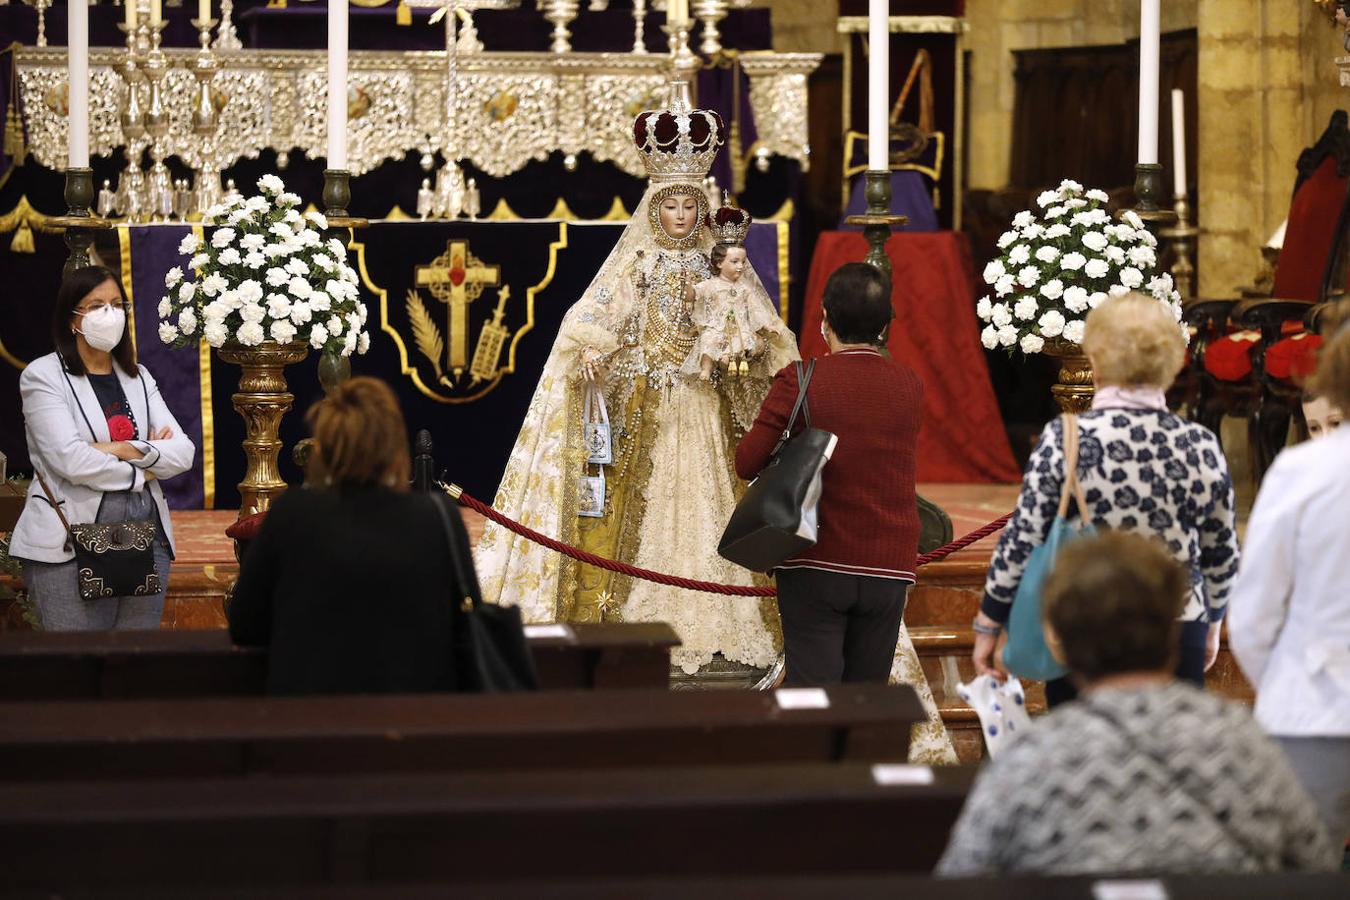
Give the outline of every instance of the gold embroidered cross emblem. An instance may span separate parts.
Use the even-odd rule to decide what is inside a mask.
[[[434,298],[447,305],[448,366],[457,380],[468,364],[468,306],[481,295],[485,287],[500,284],[500,266],[485,264],[470,253],[466,241],[448,241],[446,251],[429,265],[416,267],[416,285],[427,289]]]

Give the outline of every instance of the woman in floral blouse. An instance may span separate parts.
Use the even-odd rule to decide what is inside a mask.
[[[1186,338],[1171,312],[1154,298],[1133,293],[1104,302],[1087,317],[1083,347],[1093,366],[1096,389],[1092,409],[1079,416],[1080,441],[1078,472],[1090,509],[1078,512],[1097,527],[1134,532],[1157,538],[1187,568],[1191,589],[1182,614],[1178,677],[1203,686],[1204,673],[1217,657],[1221,622],[1239,563],[1232,481],[1217,436],[1204,427],[1174,414],[1166,408],[1165,392],[1183,362]],[[978,673],[995,673],[995,649],[1031,551],[1046,539],[1055,516],[1063,482],[1062,418],[1048,423],[1028,464],[1016,511],[1003,533],[989,570],[979,616],[973,660]],[[1053,706],[1077,695],[1067,677],[1047,683],[1047,701]]]

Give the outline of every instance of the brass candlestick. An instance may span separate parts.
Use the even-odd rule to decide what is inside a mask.
[[[883,272],[889,281],[893,269],[884,248],[893,229],[908,223],[908,216],[892,214],[890,208],[892,196],[890,170],[870,170],[865,171],[865,196],[868,202],[866,214],[848,216],[846,222],[851,225],[861,226],[870,248],[865,261]]]
[[[1194,294],[1194,280],[1195,270],[1192,260],[1192,253],[1201,230],[1191,224],[1189,204],[1185,195],[1178,195],[1173,199],[1177,220],[1176,225],[1159,230],[1159,236],[1169,241],[1174,252],[1174,259],[1171,271],[1176,289],[1184,300],[1192,298]]]
[[[1135,188],[1136,204],[1133,211],[1152,228],[1176,223],[1177,216],[1174,210],[1163,208],[1159,205],[1163,196],[1163,170],[1161,165],[1156,163],[1137,163],[1135,168],[1136,174]]]
[[[92,265],[90,252],[97,231],[111,227],[108,220],[93,215],[91,210],[95,197],[93,173],[89,166],[66,169],[64,196],[68,208],[66,216],[55,217],[48,222],[53,226],[62,229],[69,254],[63,268],[63,276],[69,276],[74,270]]]
[[[326,169],[324,173],[324,183],[322,191],[322,200],[325,208],[324,215],[329,225],[330,233],[340,230],[366,227],[370,223],[367,219],[349,216],[348,209],[351,201],[350,172],[345,170]]]

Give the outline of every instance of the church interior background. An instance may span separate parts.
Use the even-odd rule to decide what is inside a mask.
[[[350,215],[369,222],[351,232],[349,248],[372,319],[372,346],[352,370],[385,378],[398,390],[411,428],[431,431],[437,466],[480,497],[491,497],[562,316],[609,252],[645,186],[628,123],[662,101],[672,69],[692,76],[699,105],[719,111],[731,135],[706,184],[714,200],[727,191],[756,218],[747,246],[750,261],[808,353],[814,346],[824,277],[841,262],[860,259],[867,246],[843,219],[864,209],[867,3],[856,0],[728,0],[689,3],[692,31],[667,36],[664,0],[463,2],[447,17],[438,1],[351,0],[349,106]],[[1064,177],[1078,180],[1129,207],[1135,175],[1139,0],[891,0],[892,210],[910,220],[889,245],[898,284],[891,348],[919,370],[928,386],[918,480],[938,486],[957,533],[1004,510],[1034,438],[1054,412],[1055,360],[981,348],[975,308],[983,270],[1011,216]],[[132,302],[137,347],[200,449],[195,472],[165,487],[177,511],[210,511],[200,534],[214,534],[240,510],[245,426],[232,407],[240,370],[198,348],[170,349],[154,338],[164,273],[188,258],[178,247],[208,205],[274,171],[312,208],[324,209],[325,4],[306,0],[127,0],[90,6],[90,152],[98,214],[111,222],[93,235],[96,258],[117,272]],[[1301,151],[1317,143],[1344,102],[1336,65],[1345,35],[1315,0],[1170,0],[1162,5],[1160,160],[1174,160],[1174,135],[1182,135],[1190,232],[1165,243],[1161,268],[1191,267],[1188,298],[1237,298],[1270,286],[1271,239],[1289,214]],[[12,474],[28,471],[17,385],[23,364],[49,351],[48,312],[67,252],[61,231],[68,106],[65,3],[0,1],[0,110],[5,128],[0,173],[0,443]],[[955,620],[989,554],[977,544],[934,576],[906,615],[936,694],[955,681],[956,655],[925,646],[923,628]],[[181,625],[201,624],[195,600],[217,596],[234,560],[217,546],[187,553],[175,573]],[[289,451],[304,436],[302,411],[322,394],[317,353],[285,370],[295,409],[280,422],[282,479],[302,480]],[[1236,471],[1247,465],[1247,432],[1240,415],[1224,419],[1225,446]],[[1185,97],[1179,131],[1167,127],[1173,90]]]

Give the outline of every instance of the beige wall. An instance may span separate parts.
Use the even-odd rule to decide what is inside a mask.
[[[836,24],[839,13],[839,0],[753,0],[752,7],[771,7],[774,49],[780,52],[813,52],[836,53],[842,52],[844,44],[837,33]]]
[[[1341,34],[1309,3],[1292,4],[1289,0],[1199,0],[1199,154],[1202,222],[1200,294],[1220,297],[1253,280],[1259,264],[1259,249],[1286,216],[1299,153],[1321,133],[1332,111],[1350,99],[1337,85],[1337,74],[1332,59],[1341,53]]]
[[[967,0],[967,47],[971,54],[970,117],[968,185],[973,188],[999,189],[1007,185],[1009,174],[1014,93],[1014,50],[1122,43],[1139,35],[1139,0]],[[1196,27],[1198,0],[1167,0],[1162,4],[1164,32]]]

